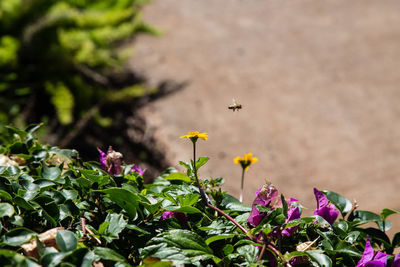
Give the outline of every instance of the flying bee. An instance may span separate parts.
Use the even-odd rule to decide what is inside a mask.
[[[236,102],[234,98],[233,100],[233,104],[228,106],[228,109],[232,109],[233,111],[234,112],[236,111],[234,110],[238,110],[242,109],[242,105]]]

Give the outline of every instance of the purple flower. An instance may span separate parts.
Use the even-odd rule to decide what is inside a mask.
[[[381,251],[375,252],[373,249],[370,243],[368,235],[367,236],[366,243],[364,252],[363,253],[361,260],[357,263],[356,267],[385,267],[387,264],[387,259],[390,255],[380,252]],[[396,259],[393,263],[394,264],[396,260]],[[393,265],[391,266],[395,266],[397,265]]]
[[[329,204],[329,201],[327,197],[321,192],[315,188],[314,189],[314,194],[316,198],[317,202],[317,207],[313,214],[318,215],[325,219],[326,221],[332,225],[333,223],[337,218],[339,214],[339,210],[336,208],[334,204]]]
[[[171,218],[175,218],[179,221],[187,228],[189,228],[188,222],[187,218],[185,214],[181,212],[171,211],[167,211],[163,213],[161,217],[161,220],[165,220]]]
[[[122,171],[122,160],[121,162],[122,157],[123,157],[121,153],[114,151],[112,147],[110,145],[106,154],[101,150],[98,147],[98,151],[100,154],[100,159],[99,159],[101,166],[101,168],[109,174],[112,175],[117,175],[121,173]]]
[[[300,211],[299,207],[296,206],[292,203],[299,201],[293,198],[291,198],[287,201],[288,207],[288,218],[286,218],[285,223],[289,222],[293,220],[301,218],[300,217]],[[299,227],[297,226],[293,226],[295,227],[290,227],[285,229],[282,231],[282,235],[289,236],[293,235],[297,229]]]
[[[248,219],[249,224],[253,226],[257,226],[267,214],[268,213],[261,212],[257,209],[256,205],[261,205],[272,209],[279,203],[278,192],[278,191],[275,187],[270,184],[266,184],[257,191],[255,200],[253,201],[251,213]]]
[[[391,267],[400,267],[400,253],[396,255],[392,263]]]
[[[107,156],[106,153],[105,153],[101,150],[98,148],[97,149],[100,155],[99,162],[100,160],[101,168],[102,170],[106,171],[107,167],[106,166],[107,162],[106,161]]]
[[[144,172],[145,174],[146,169],[142,169],[138,166],[135,164],[134,164],[130,172],[138,173],[139,175],[143,176]]]

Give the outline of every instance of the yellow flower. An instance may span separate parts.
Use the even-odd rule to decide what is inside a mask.
[[[206,141],[208,138],[208,134],[204,132],[205,133],[200,133],[197,131],[192,131],[194,132],[190,132],[186,135],[179,137],[182,138],[188,138],[192,140],[193,141],[197,141],[198,138],[202,139]]]
[[[243,158],[239,157],[234,158],[233,162],[236,164],[240,164],[245,170],[246,171],[248,170],[249,166],[258,161],[258,159],[257,157],[253,157],[253,154],[251,153],[247,153],[246,155],[245,153]]]

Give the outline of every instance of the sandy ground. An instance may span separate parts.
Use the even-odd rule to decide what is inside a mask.
[[[315,207],[313,187],[331,190],[358,201],[360,208],[379,212],[383,208],[400,209],[400,73],[400,2],[374,0],[342,1],[208,0],[155,0],[144,11],[145,20],[166,31],[162,38],[143,36],[135,44],[136,54],[130,63],[131,67],[150,78],[149,84],[157,84],[167,79],[189,83],[182,91],[152,104],[143,110],[160,143],[165,145],[169,160],[178,167],[177,160],[189,160],[192,152],[190,143],[177,138],[191,130],[209,132],[208,142],[199,141],[199,155],[212,158],[200,172],[203,178],[223,176],[226,180],[225,189],[234,195],[239,196],[241,168],[232,162],[233,158],[251,152],[260,159],[246,174],[244,202],[251,203],[255,191],[269,178],[286,197],[296,197],[307,209],[306,214],[311,214]],[[244,106],[240,112],[233,112],[227,109],[233,97]],[[393,215],[396,231],[400,231],[400,215]]]

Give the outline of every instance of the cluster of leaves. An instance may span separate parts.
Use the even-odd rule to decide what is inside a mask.
[[[325,192],[330,201],[340,210],[343,217],[331,225],[318,215],[287,221],[288,207],[283,205],[274,209],[258,206],[259,210],[268,214],[257,227],[253,227],[247,235],[224,216],[204,204],[194,181],[193,163],[179,162],[188,169],[186,173],[180,173],[170,167],[151,184],[143,184],[143,177],[131,171],[132,165],[126,165],[122,174],[111,176],[103,170],[98,162],[83,162],[75,150],[64,150],[40,144],[32,134],[39,126],[30,126],[24,131],[8,126],[6,133],[0,136],[0,154],[8,159],[8,166],[0,166],[0,262],[5,265],[20,266],[90,266],[94,263],[119,266],[169,266],[181,264],[199,266],[237,266],[278,265],[291,262],[295,259],[302,259],[304,266],[355,266],[363,254],[367,235],[375,247],[389,254],[400,245],[400,233],[396,234],[391,242],[385,232],[391,226],[386,217],[397,212],[385,208],[380,215],[368,211],[354,210],[349,200],[333,192]],[[245,205],[218,187],[224,182],[222,178],[201,181],[209,202],[245,228],[251,228],[247,220],[253,207]],[[261,244],[250,236],[263,237],[275,250],[267,249],[261,258]],[[43,232],[56,230],[53,244],[49,245],[43,239]],[[275,233],[290,227],[297,227],[296,232],[289,237]],[[196,162],[196,171],[207,162],[209,158],[201,157]],[[27,243],[34,245],[33,254],[26,249]],[[370,222],[376,223],[377,227],[361,227]],[[169,213],[183,216],[164,216]],[[286,203],[282,195],[282,203]]]
[[[133,84],[133,78],[116,79],[116,76],[129,77],[122,74],[122,64],[128,57],[132,49],[122,49],[121,44],[140,33],[157,34],[156,30],[143,22],[140,15],[141,6],[147,1],[141,0],[78,0],[8,0],[0,3],[0,125],[4,126],[10,123],[23,125],[27,122],[47,121],[59,132],[68,131],[70,124],[88,116],[95,119],[98,125],[107,126],[112,122],[109,118],[100,116],[99,107],[105,103],[117,103],[152,93],[142,84]]]

